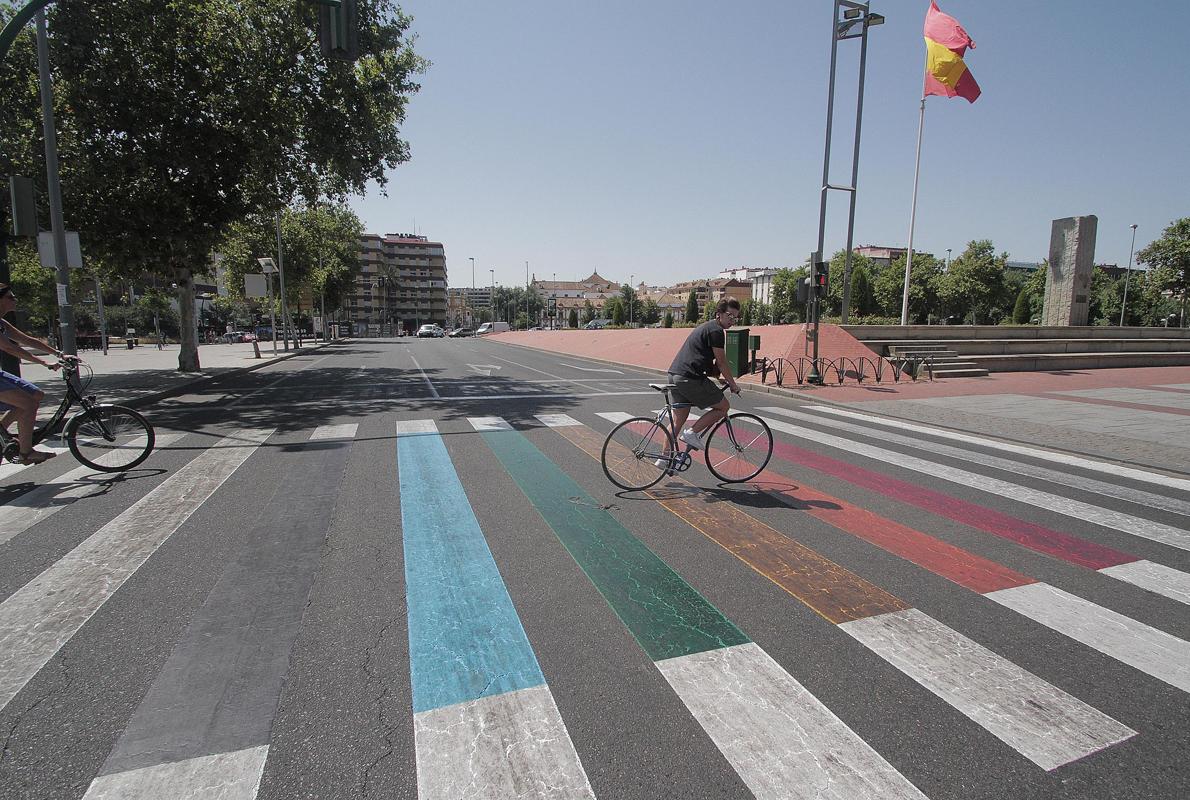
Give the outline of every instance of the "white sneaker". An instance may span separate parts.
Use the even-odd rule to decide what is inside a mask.
[[[701,450],[705,447],[701,434],[697,433],[691,428],[686,428],[681,433],[679,437],[681,441],[687,444],[694,449]]]

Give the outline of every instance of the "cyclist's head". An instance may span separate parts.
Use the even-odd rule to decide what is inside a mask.
[[[715,310],[715,316],[723,327],[730,327],[738,321],[741,307],[738,300],[734,298],[726,298],[719,301]]]
[[[6,284],[0,283],[0,304],[8,306],[15,306],[15,297],[12,292],[10,285]]]

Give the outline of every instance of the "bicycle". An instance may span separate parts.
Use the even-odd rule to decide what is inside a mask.
[[[83,465],[101,472],[120,472],[130,470],[144,461],[152,451],[155,443],[155,432],[150,423],[137,411],[120,405],[98,403],[94,395],[84,395],[94,373],[77,357],[67,356],[59,364],[66,387],[66,393],[54,414],[33,432],[33,445],[38,444],[55,434],[65,419],[62,436],[73,456]],[[19,445],[15,436],[0,427],[0,453],[5,461],[20,463]],[[66,420],[67,413],[77,403],[82,409]],[[81,368],[89,373],[84,380],[80,375]]]
[[[608,435],[601,450],[601,463],[606,476],[616,486],[631,491],[647,489],[665,477],[688,470],[693,462],[690,445],[680,452],[676,446],[677,434],[673,421],[671,391],[676,387],[672,384],[648,384],[664,395],[665,407],[654,417],[634,417],[619,423]],[[714,425],[705,437],[704,456],[707,467],[715,477],[726,483],[736,483],[751,480],[767,466],[773,451],[773,437],[767,424],[758,416],[745,412],[732,412]],[[749,431],[748,426],[755,426],[756,432]]]

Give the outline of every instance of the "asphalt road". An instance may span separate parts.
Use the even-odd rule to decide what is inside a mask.
[[[778,444],[768,471],[752,484],[720,485],[701,463],[647,493],[619,492],[601,472],[597,448],[618,417],[657,410],[656,375],[482,340],[355,340],[230,377],[144,409],[163,441],[142,467],[117,479],[88,474],[66,455],[0,479],[0,798],[365,798],[422,797],[780,798],[1183,798],[1190,795],[1190,478],[1082,464],[813,410],[773,395],[746,393],[732,404],[768,419]]]

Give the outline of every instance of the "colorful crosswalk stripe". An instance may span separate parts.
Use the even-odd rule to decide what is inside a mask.
[[[398,425],[397,453],[407,589],[411,674],[419,798],[485,797],[593,798],[590,785],[449,455],[432,421]]]
[[[8,655],[0,665],[0,708],[4,708],[22,687],[194,512],[271,435],[271,431],[245,430],[217,442],[33,580],[0,604],[0,651]]]
[[[987,597],[1069,637],[1184,691],[1190,692],[1190,643],[1172,635],[1046,584],[1034,584],[987,593]]]
[[[738,774],[758,798],[923,798],[920,792],[744,634],[517,431],[487,429],[482,435],[487,445],[664,676]],[[556,429],[562,433],[590,429],[569,426]]]
[[[676,478],[667,484],[665,494],[650,493],[659,503],[809,607],[839,626],[894,666],[1039,766],[1049,770],[1131,737],[1136,732],[899,600],[730,504],[708,505],[694,490],[685,497],[672,498],[674,485],[695,488]],[[888,530],[874,535],[874,542],[916,556],[931,566],[940,565],[948,577],[963,585],[970,580],[1013,587],[1033,580],[981,560],[957,558],[962,551],[948,545],[940,552],[927,546],[924,533],[892,545]],[[566,429],[562,435],[596,458],[601,450],[600,438],[589,429]],[[783,496],[792,495],[793,485],[768,469],[754,479],[754,487]],[[905,653],[928,654],[932,662],[915,657],[906,658]],[[935,551],[928,557],[919,555],[922,549]],[[979,575],[985,565],[992,567],[991,573]],[[893,636],[894,621],[902,622]]]
[[[1185,550],[1190,550],[1190,530],[1148,520],[1035,489],[881,448],[823,433],[809,428],[796,426],[775,419],[764,418],[772,429],[848,452],[917,472],[1057,513],[1069,517],[1166,544]]]

